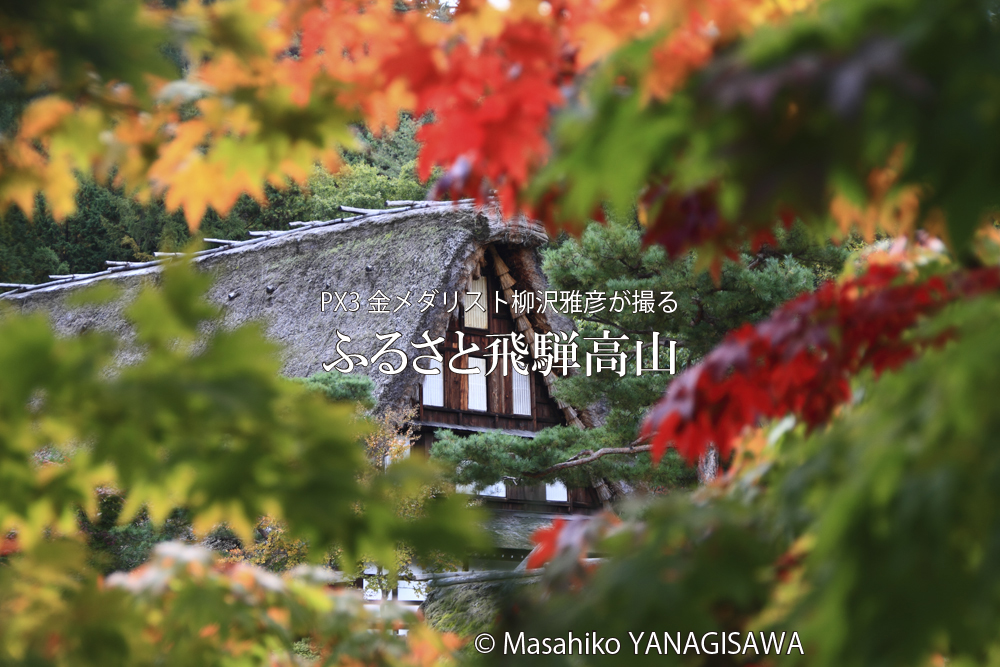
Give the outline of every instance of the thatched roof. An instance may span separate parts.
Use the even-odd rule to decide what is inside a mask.
[[[531,538],[537,530],[549,526],[555,518],[567,519],[564,515],[544,514],[533,512],[497,511],[492,513],[484,523],[484,530],[490,535],[495,548],[502,549],[522,550],[526,553],[532,550],[535,546]]]
[[[520,289],[544,290],[547,286],[539,268],[537,247],[548,240],[542,227],[523,219],[504,220],[494,207],[477,207],[469,203],[406,202],[404,206],[339,220],[296,223],[291,231],[261,233],[246,242],[223,242],[222,247],[198,253],[194,262],[215,277],[208,297],[223,308],[225,326],[235,326],[250,320],[263,320],[269,336],[284,346],[284,373],[289,376],[307,376],[322,371],[322,362],[336,359],[337,330],[353,339],[343,347],[371,358],[383,344],[373,334],[399,332],[402,336],[396,346],[412,359],[419,355],[408,343],[419,340],[425,330],[435,337],[445,333],[451,315],[439,305],[422,312],[418,300],[425,291],[464,294],[469,276],[492,243],[505,258]],[[18,286],[0,297],[26,311],[46,309],[60,333],[72,334],[93,328],[111,330],[128,340],[130,333],[121,311],[145,283],[157,280],[163,266],[159,261],[139,264],[117,263],[106,272],[81,276],[57,277],[53,282],[36,286]],[[383,407],[412,396],[421,377],[410,365],[400,375],[382,375],[374,365],[354,370],[368,374],[375,384],[375,400]],[[123,289],[123,298],[107,306],[72,308],[66,305],[67,296],[98,280],[112,281]],[[321,311],[321,292],[358,292],[360,306],[357,312]],[[389,313],[369,313],[369,297],[378,290],[391,297],[409,294],[411,305]],[[571,323],[560,316],[532,314],[533,325],[543,331],[571,329]],[[399,304],[394,298],[390,310]]]
[[[525,584],[537,582],[538,577],[504,579],[492,581],[479,581],[445,587],[429,585],[426,600],[420,605],[426,621],[439,632],[452,632],[465,637],[473,637],[482,632],[487,632],[494,628],[499,614],[510,607],[512,601],[525,594]],[[471,641],[466,649],[471,658]]]

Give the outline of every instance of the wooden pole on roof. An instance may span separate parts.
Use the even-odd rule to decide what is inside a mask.
[[[489,248],[494,264],[495,272],[499,280],[512,315],[519,331],[525,335],[533,355],[535,349],[534,342],[536,335],[532,326],[525,313],[518,314],[513,309],[513,288],[516,283],[510,273],[509,268],[502,259],[494,246],[490,244]],[[576,411],[571,405],[554,396],[554,383],[555,379],[551,373],[542,376],[548,390],[550,397],[554,398],[557,404],[564,414],[568,423],[581,429],[585,428]]]

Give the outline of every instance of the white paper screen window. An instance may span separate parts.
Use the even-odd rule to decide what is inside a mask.
[[[506,497],[506,485],[502,482],[486,487],[479,492],[479,495],[483,496],[498,497],[502,498]]]
[[[502,482],[483,488],[477,495],[495,497],[506,497],[506,485]],[[472,483],[465,485],[456,485],[456,491],[460,493],[469,494],[475,494],[475,487]]]
[[[485,309],[487,308],[487,285],[485,276],[480,276],[480,278],[474,280],[470,280],[468,291],[465,297],[465,325],[472,328],[487,329],[487,313]]]
[[[513,371],[511,372],[513,395],[513,414],[518,415],[531,416],[532,412],[531,393],[531,375],[523,375]]]
[[[425,406],[440,407],[444,407],[444,387],[442,365],[440,361],[431,359],[427,364],[426,368],[439,370],[437,375],[423,375],[423,403]]]
[[[557,481],[551,484],[546,484],[546,501],[559,502],[568,502],[568,488],[561,482]]]
[[[478,368],[480,372],[477,374],[470,374],[466,376],[468,381],[468,410],[474,410],[487,411],[487,405],[486,359],[481,358],[476,358],[470,357],[468,360],[468,369]]]

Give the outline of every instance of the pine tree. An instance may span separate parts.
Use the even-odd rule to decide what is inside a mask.
[[[601,337],[606,329],[611,337],[628,336],[630,341],[642,340],[650,350],[653,331],[660,333],[661,368],[668,368],[667,341],[676,340],[676,372],[699,360],[729,332],[744,323],[760,321],[777,306],[838,273],[848,251],[829,242],[819,243],[802,226],[775,230],[776,242],[751,254],[748,247],[738,260],[724,262],[718,283],[700,266],[695,253],[672,260],[661,246],[643,246],[643,228],[633,219],[590,224],[579,239],[564,237],[543,251],[543,268],[554,290],[601,291],[608,295],[652,291],[659,306],[665,292],[677,304],[654,308],[652,313],[636,312],[633,306],[573,316],[581,338]],[[672,375],[648,371],[637,377],[633,354],[624,376],[605,372],[588,377],[584,372],[557,381],[557,396],[575,406],[588,407],[602,419],[599,427],[582,432],[569,426],[542,430],[532,441],[494,432],[464,437],[444,433],[434,446],[433,455],[455,466],[457,482],[485,486],[507,477],[526,483],[559,480],[570,486],[585,486],[598,477],[655,490],[689,484],[696,478],[693,470],[671,453],[660,466],[652,466],[648,453],[604,456],[592,462],[553,471],[550,467],[604,448],[628,448],[638,436],[639,423],[649,407],[662,396]]]

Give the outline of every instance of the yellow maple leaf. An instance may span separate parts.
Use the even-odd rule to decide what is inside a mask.
[[[68,116],[73,113],[73,105],[65,99],[53,95],[49,95],[31,102],[25,110],[21,120],[20,134],[27,138],[37,138],[49,133],[55,128]]]

